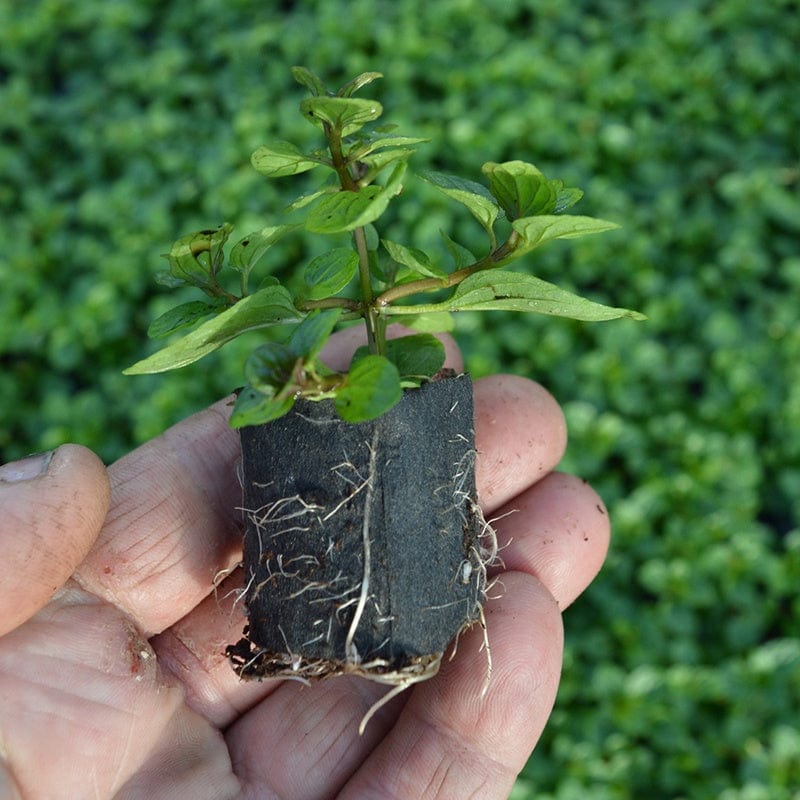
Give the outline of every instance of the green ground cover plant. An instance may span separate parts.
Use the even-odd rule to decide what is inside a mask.
[[[614,2],[376,2],[286,4],[216,3],[46,0],[0,6],[0,391],[0,449],[4,460],[74,439],[112,459],[239,384],[241,365],[256,342],[232,343],[235,352],[163,378],[126,378],[118,368],[139,358],[147,326],[174,302],[152,282],[176,233],[236,217],[245,230],[257,230],[265,209],[280,202],[276,188],[252,171],[246,158],[269,130],[290,141],[309,142],[314,130],[293,111],[297,99],[283,65],[306,62],[335,81],[379,66],[391,79],[378,89],[377,100],[400,111],[393,121],[438,143],[415,156],[417,168],[478,174],[483,162],[522,158],[586,191],[581,213],[615,220],[621,230],[540,251],[536,274],[603,303],[642,309],[647,326],[621,321],[610,327],[496,314],[457,317],[457,332],[473,374],[505,370],[541,379],[564,402],[572,437],[565,466],[591,480],[604,496],[614,523],[613,551],[597,583],[567,615],[567,655],[561,692],[552,723],[515,789],[517,798],[796,798],[800,784],[798,583],[800,579],[800,349],[796,299],[800,284],[800,164],[797,146],[800,19],[795,2]],[[399,207],[387,220],[387,239],[434,242],[443,227],[467,247],[477,247],[470,214],[454,212],[433,187],[421,186],[430,211],[412,219]],[[319,253],[288,239],[277,244],[283,263],[306,262]]]

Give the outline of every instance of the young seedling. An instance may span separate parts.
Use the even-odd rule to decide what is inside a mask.
[[[243,460],[245,605],[249,620],[242,640],[228,648],[235,670],[244,677],[285,676],[306,679],[342,673],[358,674],[394,685],[393,692],[435,674],[447,645],[466,626],[481,618],[486,588],[486,564],[497,554],[493,533],[481,516],[475,491],[471,385],[468,378],[443,372],[444,348],[432,332],[449,328],[453,312],[503,310],[533,312],[590,321],[643,317],[634,311],[600,305],[510,266],[547,242],[612,230],[614,222],[567,213],[583,194],[522,161],[483,164],[484,183],[427,170],[416,176],[468,210],[483,230],[486,247],[477,256],[443,231],[443,254],[380,236],[380,220],[392,202],[409,202],[409,159],[424,140],[375,124],[384,111],[377,101],[354,96],[382,75],[373,71],[358,76],[333,93],[307,68],[295,67],[291,73],[311,94],[300,103],[300,113],[321,132],[322,148],[309,151],[283,140],[259,147],[251,157],[255,170],[272,179],[314,172],[323,179],[316,189],[291,201],[282,218],[227,247],[232,224],[190,234],[174,242],[161,283],[198,288],[206,298],[178,305],[151,323],[150,336],[183,335],[125,371],[129,374],[160,372],[190,364],[246,332],[290,325],[289,336],[260,343],[244,364],[245,386],[237,394],[230,421],[241,433]],[[277,241],[297,234],[329,237],[331,247],[302,266],[303,289],[295,294],[268,273],[253,291],[255,270]],[[360,322],[364,325],[366,345],[356,351],[346,372],[332,370],[319,357],[335,328]],[[399,320],[420,332],[397,339],[387,339],[387,324]]]

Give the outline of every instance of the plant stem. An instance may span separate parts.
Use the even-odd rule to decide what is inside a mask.
[[[338,297],[329,297],[317,300],[307,300],[296,304],[299,311],[311,311],[317,309],[341,308],[360,313],[361,309],[361,303],[353,299]]]
[[[370,273],[369,256],[364,228],[360,226],[352,232],[359,258],[359,280],[362,303],[362,312],[365,322],[369,349],[371,354],[380,354],[381,349],[379,343],[376,306],[375,306]]]
[[[515,249],[520,236],[513,230],[507,241],[487,255],[468,266],[454,272],[442,278],[425,278],[390,288],[375,298],[374,305],[386,313],[413,313],[409,311],[398,312],[386,312],[387,307],[398,300],[415,294],[442,289],[452,288],[474,273],[484,270],[496,268]]]
[[[369,349],[371,354],[378,354],[382,351],[377,322],[377,313],[374,301],[370,272],[369,255],[364,228],[360,227],[353,230],[353,237],[359,260],[359,282],[361,298],[361,312],[365,322]],[[325,124],[325,132],[331,154],[333,166],[338,176],[343,191],[359,192],[360,187],[351,174],[343,154],[341,132]]]

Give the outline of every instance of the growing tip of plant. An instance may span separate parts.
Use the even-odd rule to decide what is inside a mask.
[[[413,152],[428,139],[397,134],[395,125],[376,124],[384,110],[378,101],[353,96],[383,76],[377,71],[362,72],[332,93],[308,67],[294,66],[290,74],[310,95],[300,102],[300,113],[320,131],[324,146],[311,149],[283,140],[262,145],[252,154],[251,165],[267,179],[296,180],[298,175],[319,176],[318,188],[285,205],[282,219],[273,220],[228,248],[227,241],[234,227],[228,223],[179,238],[168,253],[169,271],[160,276],[161,283],[200,290],[207,298],[177,305],[152,323],[150,335],[170,338],[164,348],[125,370],[130,374],[163,371],[189,364],[247,332],[261,331],[266,341],[256,349],[245,370],[248,382],[240,395],[231,423],[237,426],[258,424],[286,413],[298,398],[331,399],[343,418],[354,423],[379,416],[397,402],[404,390],[434,377],[435,337],[428,331],[410,337],[401,348],[386,342],[386,323],[398,315],[423,327],[456,311],[526,311],[590,321],[645,317],[637,312],[593,302],[525,272],[508,269],[548,242],[610,231],[619,226],[607,220],[567,213],[584,194],[525,161],[485,162],[481,172],[485,182],[432,171],[419,173],[424,180],[471,215],[484,232],[486,252],[477,257],[448,231],[443,231],[444,253],[424,243],[387,240],[380,231],[385,211],[403,196]],[[318,354],[335,328],[360,320],[366,327],[368,357],[356,358],[348,371],[336,375],[319,363]],[[300,236],[328,238],[329,246],[312,248],[318,254],[299,267],[301,281],[283,285],[274,275],[285,258],[284,239]],[[263,272],[258,289],[250,290],[256,270]],[[276,342],[276,334],[289,326],[289,337]]]

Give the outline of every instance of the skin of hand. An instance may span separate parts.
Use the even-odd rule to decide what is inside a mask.
[[[238,640],[244,620],[237,593],[241,585],[240,487],[237,482],[238,437],[228,426],[230,399],[188,418],[105,469],[93,453],[77,445],[64,445],[51,454],[0,468],[0,799],[94,798],[185,800],[248,798],[371,800],[394,798],[506,798],[549,718],[559,681],[563,640],[561,612],[586,588],[603,563],[609,540],[609,521],[598,495],[580,479],[554,471],[566,444],[566,428],[560,408],[542,386],[517,376],[494,376],[475,381],[477,484],[484,515],[495,522],[503,562],[485,611],[494,669],[484,696],[487,662],[479,625],[461,635],[456,658],[445,661],[437,677],[411,688],[380,709],[359,737],[358,721],[387,688],[360,678],[340,677],[306,686],[294,681],[241,682],[224,657],[225,644]],[[323,354],[332,367],[344,365],[357,342],[342,333]],[[449,367],[462,367],[456,347],[445,336]]]

